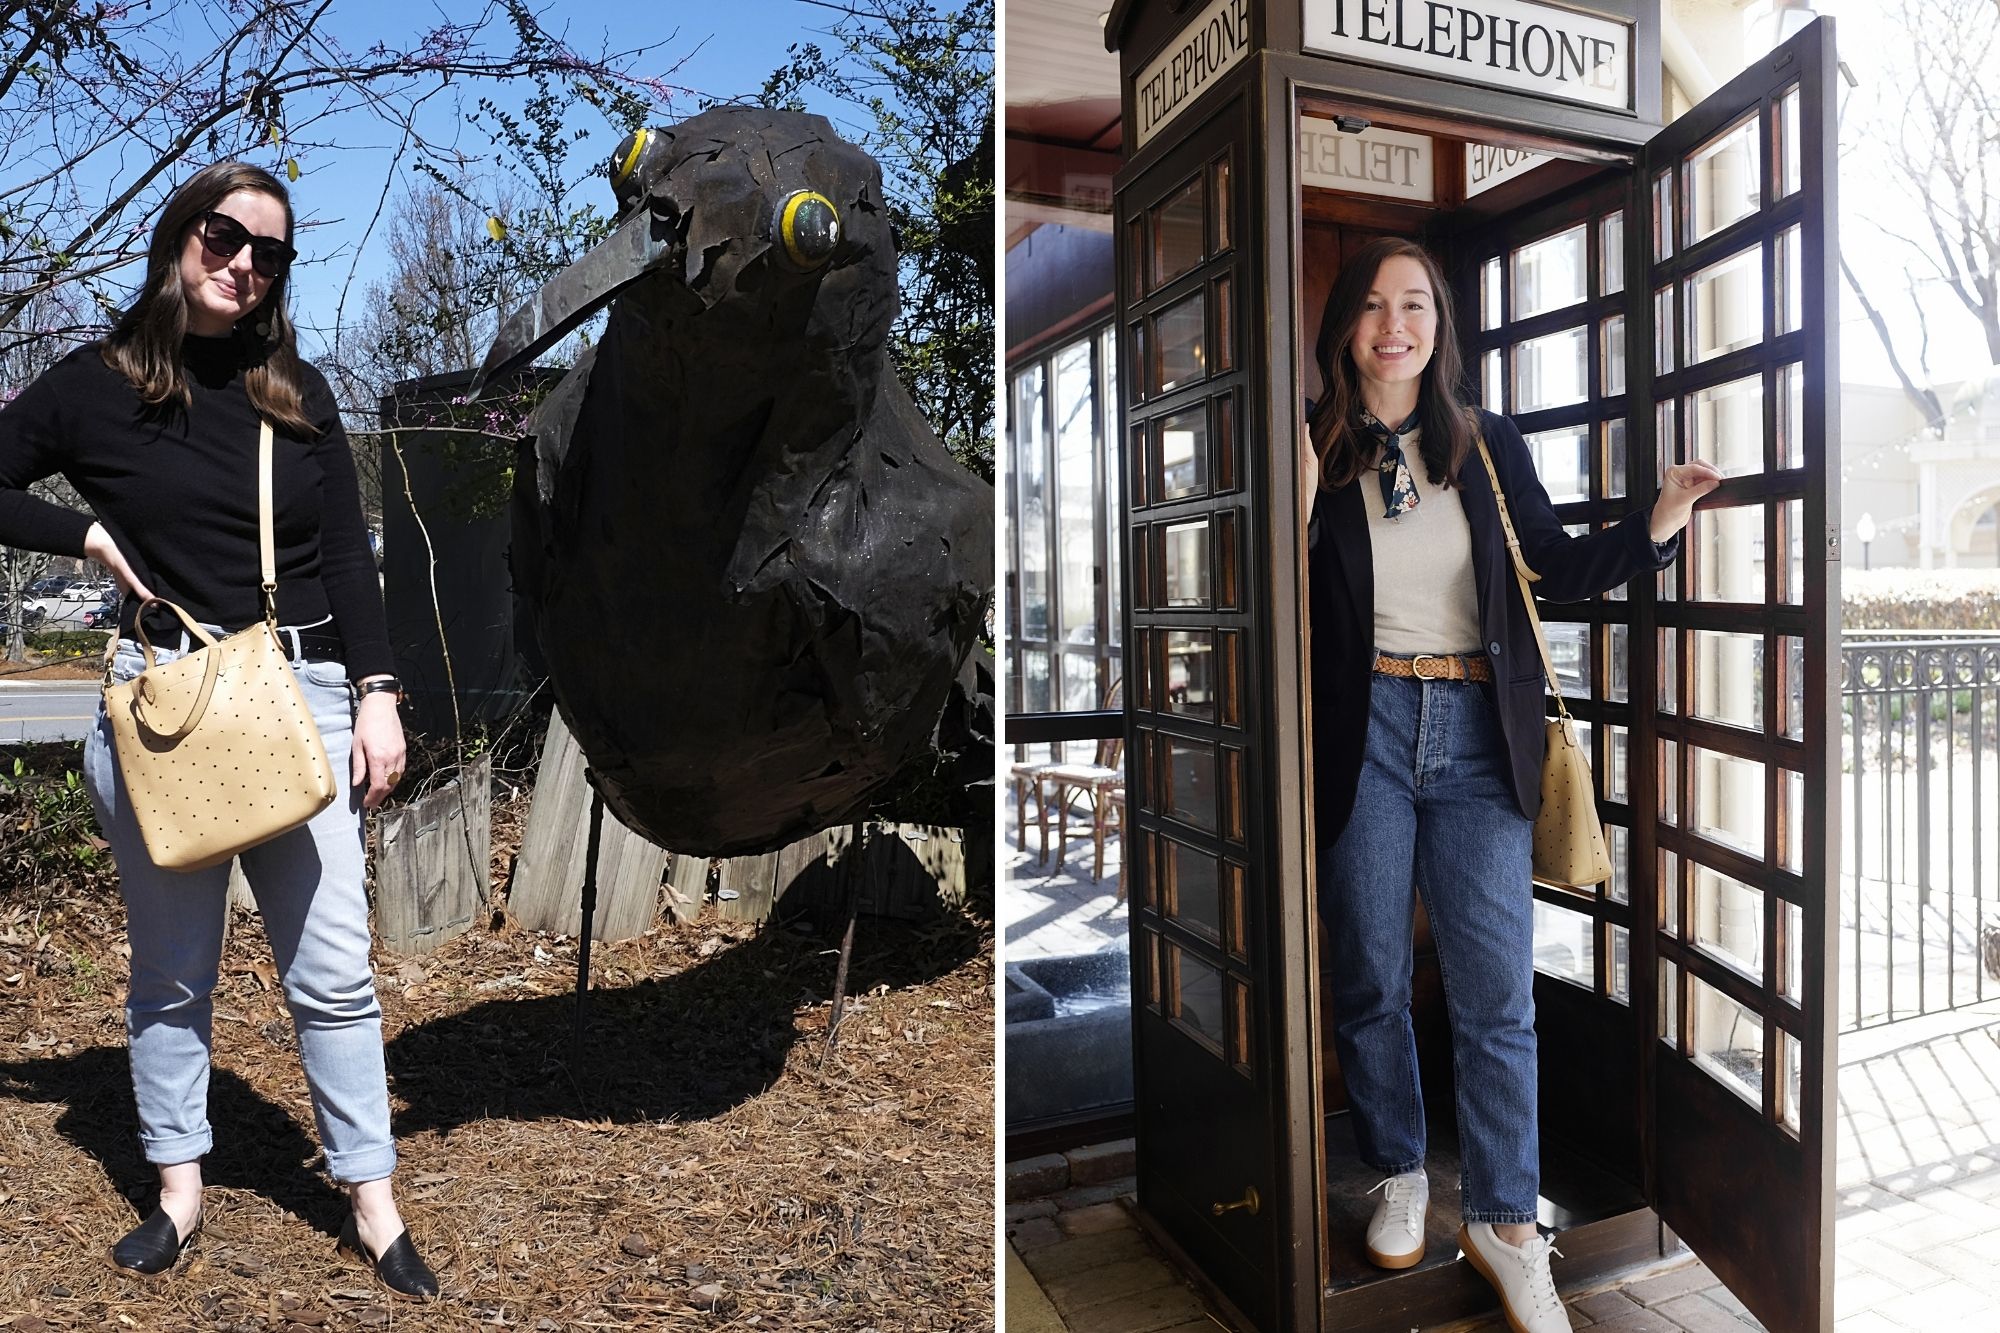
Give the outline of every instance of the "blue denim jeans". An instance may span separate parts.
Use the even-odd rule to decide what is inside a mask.
[[[387,1177],[394,1168],[379,1004],[373,986],[360,788],[351,788],[305,825],[240,855],[268,935],[293,1020],[328,1169],[343,1184]],[[126,1011],[131,1066],[145,1157],[162,1165],[198,1160],[214,1145],[207,1114],[211,1034],[211,992],[217,981],[225,922],[229,864],[189,873],[161,870],[150,861],[124,792],[108,720],[102,706],[84,748],[84,773],[97,814],[117,863],[131,950],[131,974]],[[348,785],[354,707],[345,666],[334,662],[293,660],[296,674],[340,784]],[[114,660],[114,679],[129,680],[145,666],[136,643],[121,639]],[[156,660],[172,660],[181,650],[156,647]]]
[[[1452,1037],[1465,1221],[1501,1224],[1534,1222],[1538,1192],[1537,1053],[1532,985],[1531,823],[1516,808],[1495,704],[1482,684],[1426,681],[1374,675],[1355,811],[1336,843],[1319,856],[1318,903],[1331,937],[1336,1041],[1362,1159],[1387,1175],[1419,1169],[1428,1138],[1411,1020],[1414,891],[1422,893],[1437,949]]]

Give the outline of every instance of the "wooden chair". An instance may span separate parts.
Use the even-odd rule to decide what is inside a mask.
[[[1025,828],[1027,799],[1032,794],[1036,807],[1038,831],[1038,866],[1046,864],[1048,847],[1048,792],[1046,781],[1049,774],[1060,768],[1077,766],[1054,761],[1020,761],[1010,766],[1009,778],[1013,785],[1017,812],[1017,842],[1025,851]],[[1122,677],[1114,679],[1101,704],[1104,710],[1114,710],[1120,707],[1122,696]],[[1101,756],[1106,742],[1100,742],[1098,750]],[[1058,869],[1062,861],[1059,853]]]
[[[1099,740],[1092,763],[1065,763],[1053,765],[1037,776],[1043,788],[1042,805],[1047,808],[1048,793],[1052,790],[1058,826],[1057,869],[1062,867],[1066,849],[1072,795],[1080,793],[1090,798],[1096,856],[1092,875],[1093,883],[1102,877],[1104,836],[1111,813],[1108,795],[1114,788],[1120,792],[1119,812],[1122,816],[1122,792],[1125,777],[1122,761],[1123,737]],[[1104,705],[1108,710],[1119,707],[1123,679],[1114,682]]]

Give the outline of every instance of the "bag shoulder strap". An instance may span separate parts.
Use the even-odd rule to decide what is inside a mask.
[[[1513,526],[1504,491],[1483,435],[1475,434],[1475,441],[1489,478],[1498,509],[1510,556],[1528,615],[1533,626],[1548,685],[1557,702],[1559,714],[1567,723],[1569,716],[1552,661],[1546,635],[1531,586],[1541,577],[1530,569],[1523,556],[1518,536]]]
[[[259,462],[259,529],[261,582],[266,622],[274,626],[277,622],[275,601],[276,583],[275,571],[272,468],[273,462],[273,431],[269,420],[260,419]]]

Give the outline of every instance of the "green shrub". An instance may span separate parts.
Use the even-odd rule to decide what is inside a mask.
[[[1848,630],[1948,630],[2000,632],[2000,569],[1963,569],[1941,570],[1890,569],[1863,571],[1847,568],[1842,573],[1842,626]]]
[[[110,631],[50,629],[27,634],[25,638],[26,647],[46,660],[65,660],[86,657],[102,657]]]

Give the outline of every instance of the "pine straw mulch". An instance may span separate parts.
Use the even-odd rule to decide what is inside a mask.
[[[206,1225],[186,1265],[152,1282],[112,1270],[107,1246],[152,1207],[155,1177],[138,1152],[120,1009],[126,972],[120,907],[101,898],[0,909],[0,1327],[18,1333],[81,1329],[337,1333],[345,1329],[989,1330],[994,1302],[993,961],[990,925],[958,915],[924,928],[863,919],[849,993],[861,996],[822,1070],[835,941],[804,926],[665,925],[639,939],[594,947],[588,1037],[578,1046],[570,1036],[576,941],[495,922],[417,961],[377,954],[404,1213],[446,1293],[438,1304],[392,1303],[370,1275],[333,1255],[344,1203],[322,1172],[294,1036],[261,928],[246,914],[233,924],[216,995]]]

